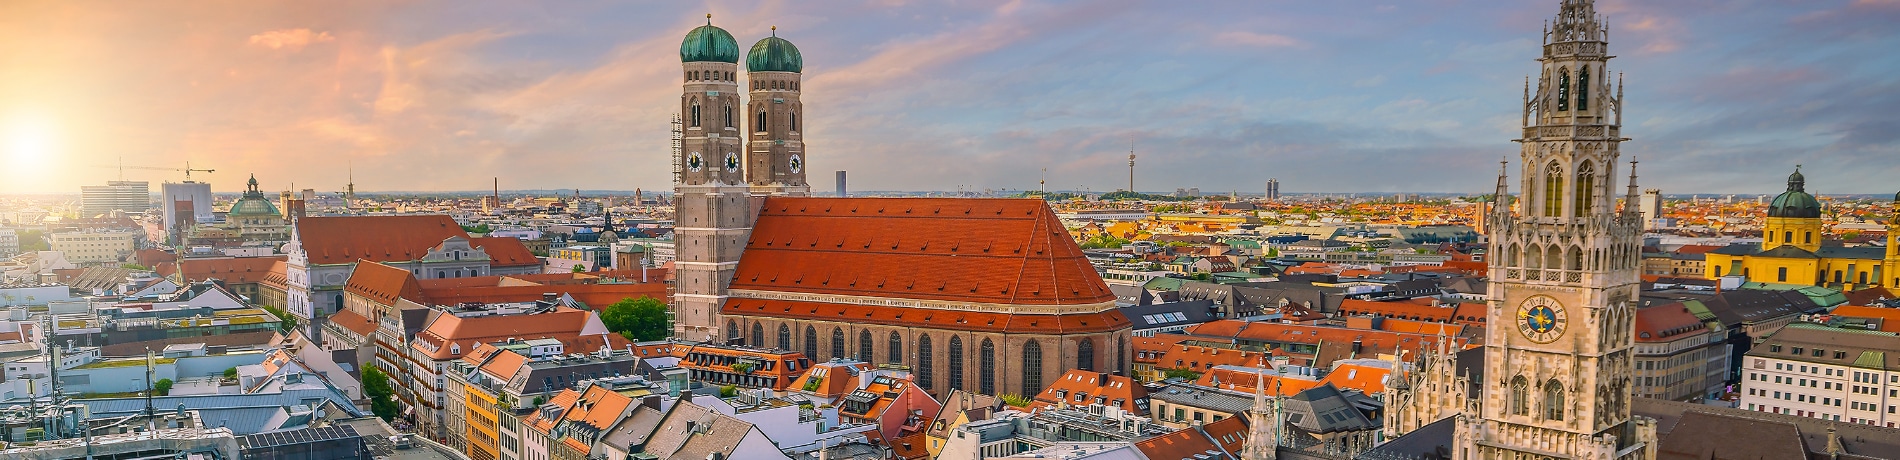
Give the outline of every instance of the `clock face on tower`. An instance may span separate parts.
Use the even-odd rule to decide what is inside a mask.
[[[739,162],[739,158],[737,154],[732,152],[728,152],[725,157],[725,170],[728,172],[736,172],[740,166]]]
[[[1563,336],[1567,323],[1567,315],[1562,305],[1556,299],[1540,295],[1531,297],[1520,304],[1516,314],[1519,331],[1527,338],[1538,343],[1549,343]]]
[[[789,163],[789,168],[792,173],[801,173],[803,165],[802,160],[798,154],[794,154],[790,156]]]
[[[701,171],[704,165],[704,160],[699,152],[691,152],[687,159],[687,165],[690,171],[695,172]]]

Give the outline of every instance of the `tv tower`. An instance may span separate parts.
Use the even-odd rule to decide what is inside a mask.
[[[1136,156],[1134,152],[1134,141],[1131,139],[1130,146],[1130,153],[1128,157],[1129,175],[1129,180],[1128,191],[1132,193],[1137,193],[1135,187],[1135,164]]]

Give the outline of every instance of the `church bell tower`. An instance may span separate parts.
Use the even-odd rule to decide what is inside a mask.
[[[747,110],[750,125],[747,134],[747,181],[754,195],[780,195],[805,196],[810,193],[806,179],[806,162],[802,133],[804,126],[804,112],[800,98],[802,83],[802,55],[792,43],[777,36],[773,26],[773,35],[757,42],[747,53],[746,64],[750,94]]]
[[[1507,191],[1505,171],[1499,171],[1499,205],[1489,218],[1490,294],[1479,411],[1458,416],[1455,459],[1523,458],[1654,458],[1654,421],[1631,416],[1633,324],[1640,281],[1641,217],[1636,208],[1635,162],[1630,163],[1627,204],[1620,211],[1612,194],[1618,172],[1622,100],[1620,85],[1612,87],[1607,67],[1607,31],[1590,0],[1561,0],[1559,13],[1546,30],[1535,91],[1527,81],[1523,113],[1519,214],[1502,204]]]
[[[689,32],[681,45],[684,80],[681,103],[681,132],[675,200],[676,280],[674,302],[674,338],[690,341],[719,341],[719,313],[750,228],[751,207],[745,180],[741,124],[744,106],[737,88],[739,49],[735,39],[726,31],[712,25],[708,14],[708,23]]]

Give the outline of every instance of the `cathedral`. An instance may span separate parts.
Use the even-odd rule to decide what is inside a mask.
[[[681,340],[730,343],[800,351],[815,360],[843,358],[910,370],[919,386],[940,396],[961,388],[985,394],[1032,395],[1071,369],[1126,373],[1131,323],[1114,307],[1115,298],[1047,204],[1039,199],[882,198],[811,197],[806,179],[801,54],[792,43],[775,35],[760,40],[742,55],[734,36],[709,22],[688,32],[682,43],[681,143],[677,156],[675,337]]]
[[[1557,16],[1544,33],[1540,71],[1534,91],[1527,82],[1522,112],[1518,213],[1502,203],[1509,192],[1506,170],[1500,172],[1497,187],[1499,205],[1487,221],[1490,259],[1487,334],[1482,348],[1454,355],[1449,349],[1428,354],[1404,382],[1389,389],[1388,437],[1436,437],[1455,459],[1654,459],[1658,451],[1656,421],[1632,414],[1633,332],[1639,285],[1642,219],[1633,205],[1618,211],[1613,193],[1619,169],[1622,107],[1621,83],[1611,84],[1606,28],[1590,0],[1563,0]],[[1626,203],[1637,202],[1636,163],[1629,163]]]
[[[1823,244],[1824,223],[1821,204],[1805,190],[1805,178],[1798,169],[1788,177],[1787,190],[1770,202],[1763,228],[1763,241],[1758,245],[1733,245],[1706,254],[1706,276],[1711,279],[1727,276],[1742,276],[1750,282],[1823,286],[1851,290],[1875,286],[1900,287],[1900,240],[1900,219],[1890,220],[1886,248],[1872,246],[1850,247]],[[1895,203],[1900,206],[1900,194],[1896,194]]]

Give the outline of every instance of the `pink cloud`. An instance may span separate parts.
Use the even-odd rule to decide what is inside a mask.
[[[336,38],[327,32],[319,31],[314,31],[305,28],[289,29],[275,30],[249,36],[249,44],[275,49],[282,49],[286,48],[295,51],[313,43],[328,42],[332,41]]]
[[[1304,46],[1303,42],[1288,36],[1277,34],[1266,34],[1242,31],[1234,31],[1220,34],[1216,38],[1218,42],[1258,47],[1269,48],[1297,47]]]

